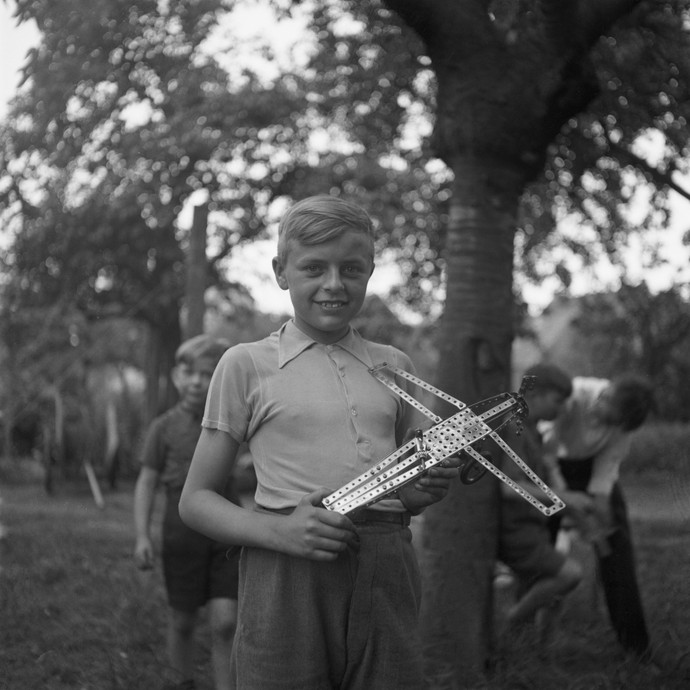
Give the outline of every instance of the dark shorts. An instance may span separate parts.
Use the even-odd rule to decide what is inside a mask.
[[[565,556],[556,550],[551,542],[546,520],[534,519],[529,515],[524,515],[524,508],[530,511],[535,510],[531,505],[517,506],[514,515],[509,505],[502,506],[501,529],[499,544],[499,560],[509,567],[516,573],[526,580],[534,580],[557,575],[565,561]]]
[[[408,527],[378,523],[357,525],[360,541],[359,549],[350,548],[331,562],[319,562],[255,548],[243,548],[242,553],[238,625],[232,657],[234,687],[240,690],[330,690],[335,687],[350,690],[374,690],[378,689],[415,690],[424,687],[418,617],[421,592],[421,581]]]
[[[179,493],[170,492],[167,497],[167,501],[163,524],[162,547],[163,572],[169,605],[175,610],[191,612],[207,603],[210,599],[223,598],[237,600],[238,592],[238,572],[239,552],[199,534],[185,525],[180,518],[178,510]]]

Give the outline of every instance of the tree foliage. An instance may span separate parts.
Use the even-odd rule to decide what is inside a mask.
[[[180,211],[196,190],[205,190],[213,216],[209,282],[220,281],[219,263],[236,245],[258,234],[270,194],[274,155],[289,135],[299,145],[300,132],[290,132],[286,118],[297,109],[297,93],[289,81],[267,84],[249,70],[241,71],[233,80],[204,47],[225,5],[217,0],[193,2],[93,2],[86,7],[76,0],[20,2],[16,7],[19,20],[35,19],[42,36],[40,45],[30,51],[24,71],[27,85],[16,101],[3,131],[0,202],[6,227],[12,230],[12,245],[4,261],[16,304],[49,305],[62,298],[91,319],[116,314],[142,320],[150,326],[160,352],[153,375],[154,381],[169,369],[171,354],[179,340],[179,314],[183,292],[186,233],[176,224]]]
[[[591,262],[602,249],[618,264],[629,232],[640,227],[666,227],[668,191],[673,190],[689,199],[690,191],[677,180],[677,173],[688,173],[689,59],[687,2],[544,2],[426,3],[414,2],[358,3],[335,0],[323,4],[314,21],[314,30],[322,48],[313,60],[320,112],[341,125],[353,142],[374,158],[396,164],[389,177],[400,179],[401,174],[424,174],[428,197],[418,179],[418,193],[399,218],[385,218],[393,242],[409,243],[425,229],[423,221],[415,228],[416,208],[422,217],[447,217],[447,180],[459,155],[501,159],[522,170],[518,191],[524,190],[517,225],[520,231],[519,267],[535,282],[543,278],[544,259],[560,244]],[[557,222],[569,212],[594,229],[596,242],[557,235]],[[433,263],[436,287],[445,235],[443,220],[438,229],[432,227],[425,257]],[[629,210],[638,190],[649,187],[651,194],[648,216],[632,221]],[[640,141],[654,132],[654,154]],[[386,195],[386,184],[382,179],[377,187]],[[414,268],[407,267],[407,276],[414,277]],[[446,85],[458,95],[445,94]]]
[[[585,337],[590,349],[596,375],[611,377],[623,372],[633,371],[648,377],[655,387],[657,413],[662,419],[674,421],[690,421],[690,395],[686,386],[677,384],[688,380],[690,373],[690,305],[675,288],[652,294],[645,282],[638,285],[625,284],[616,292],[582,297],[580,313],[573,326]]]

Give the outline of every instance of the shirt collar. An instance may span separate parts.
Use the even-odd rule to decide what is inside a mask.
[[[279,359],[278,366],[281,368],[312,346],[319,344],[314,340],[305,334],[295,325],[292,319],[282,325],[278,332],[279,348],[278,346]],[[354,328],[350,327],[346,335],[332,345],[341,348],[348,352],[363,363],[367,368],[371,368],[373,364],[364,340]]]

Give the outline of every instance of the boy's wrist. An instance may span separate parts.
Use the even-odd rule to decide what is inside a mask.
[[[427,504],[420,504],[419,506],[415,506],[413,501],[409,500],[415,495],[410,493],[411,495],[406,498],[404,497],[403,490],[394,493],[391,497],[397,498],[405,509],[408,512],[412,515],[418,515],[423,511]]]

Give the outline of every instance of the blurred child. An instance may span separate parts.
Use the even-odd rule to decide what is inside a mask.
[[[244,690],[283,690],[299,688],[420,690],[424,683],[417,621],[421,581],[409,531],[410,516],[444,497],[458,467],[436,467],[394,495],[350,517],[322,508],[322,499],[397,449],[412,422],[414,410],[368,372],[383,361],[413,372],[411,360],[398,349],[364,340],[349,324],[362,305],[375,262],[372,221],[361,208],[337,197],[321,196],[302,200],[288,209],[279,226],[278,254],[272,262],[278,286],[290,293],[295,317],[262,341],[234,346],[221,359],[210,387],[202,432],[180,502],[181,517],[192,527],[222,541],[242,545],[238,626],[232,657],[234,687]],[[239,444],[247,440],[257,475],[256,511],[235,506],[221,496],[224,479],[232,469]]]
[[[226,690],[230,687],[228,659],[236,625],[238,573],[238,558],[226,558],[227,547],[192,530],[181,521],[178,510],[179,498],[201,430],[201,420],[211,377],[220,357],[228,347],[228,342],[201,334],[184,342],[177,350],[172,379],[179,395],[179,403],[154,420],[148,431],[142,455],[142,467],[135,487],[134,516],[136,533],[135,560],[140,569],[151,569],[154,563],[154,550],[150,532],[151,520],[157,486],[163,484],[166,491],[166,504],[162,529],[162,556],[164,577],[169,606],[167,644],[170,664],[181,680],[177,688],[194,688],[194,635],[199,609],[207,603],[210,620],[213,671],[216,690]],[[221,491],[231,500],[237,500],[230,482],[226,476]]]
[[[556,550],[551,542],[547,517],[527,502],[510,487],[501,483],[502,494],[499,545],[499,560],[510,568],[519,578],[521,589],[520,597],[507,612],[506,621],[508,631],[532,618],[538,610],[556,603],[579,583],[582,577],[582,569],[577,562]],[[572,391],[572,384],[568,375],[553,365],[542,364],[529,368],[524,375],[536,377],[535,386],[524,394],[529,414],[519,435],[513,430],[508,432],[506,440],[519,457],[539,476],[548,483],[542,444],[537,425],[541,420],[553,420]],[[550,500],[506,457],[503,467],[506,474],[540,500]]]
[[[620,467],[630,452],[631,432],[643,423],[653,406],[652,388],[648,380],[631,374],[613,380],[579,377],[573,378],[573,391],[554,422],[545,432],[545,442],[558,463],[553,465],[552,484],[556,492],[561,491],[569,513],[595,546],[610,619],[623,648],[644,659],[649,653],[649,639],[636,576],[635,560],[625,500],[618,481]],[[557,514],[554,521],[557,526],[560,519]]]

